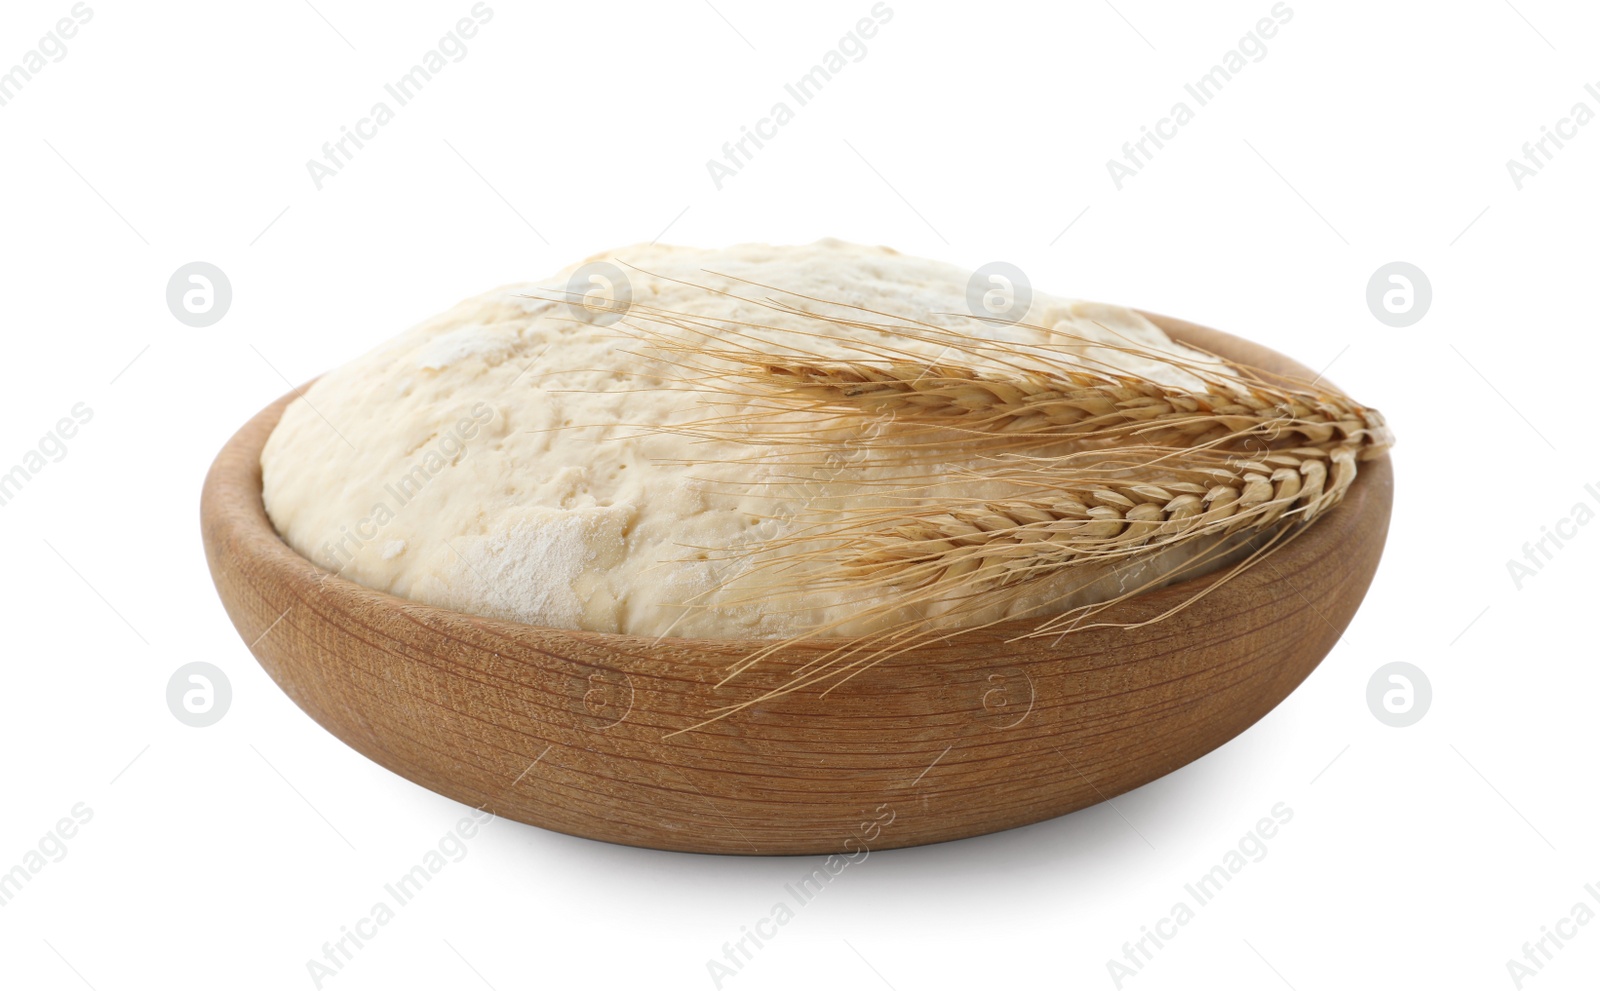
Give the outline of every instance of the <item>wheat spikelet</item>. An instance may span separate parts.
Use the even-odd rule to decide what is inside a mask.
[[[961,366],[897,363],[882,366],[863,361],[801,363],[769,360],[750,364],[746,374],[778,396],[819,409],[892,416],[988,434],[1082,439],[1137,435],[1142,441],[1197,444],[1223,437],[1240,440],[1256,436],[1274,442],[1291,433],[1313,444],[1339,440],[1360,447],[1387,442],[1382,418],[1338,395],[1308,396],[1262,386],[1247,389],[1188,391],[1129,376],[1110,377],[1076,370],[1028,370],[1002,378]]]
[[[838,561],[849,576],[895,586],[924,587],[935,584],[1002,586],[1057,567],[1136,556],[1150,549],[1209,535],[1229,535],[1251,526],[1262,527],[1296,516],[1307,522],[1338,502],[1355,476],[1355,447],[1288,449],[1205,469],[1176,469],[1155,481],[1082,478],[1044,465],[995,477],[1034,489],[1035,495],[936,510],[927,508],[908,519],[882,512],[806,538],[836,540],[846,549]]]
[[[793,345],[794,327],[782,328],[783,344],[771,339],[764,324],[708,320],[638,305],[627,331],[683,373],[678,382],[701,389],[713,382],[730,396],[752,401],[751,412],[676,428],[698,436],[751,440],[746,429],[775,414],[803,410],[818,416],[890,418],[909,428],[961,433],[966,443],[1018,452],[1069,439],[1085,445],[1137,438],[1141,443],[1197,447],[1221,443],[1249,448],[1257,440],[1274,446],[1292,437],[1311,444],[1345,443],[1365,459],[1385,451],[1393,439],[1380,414],[1331,389],[1299,388],[1267,380],[1242,367],[1200,363],[1137,345],[1112,345],[1034,326],[1055,340],[1054,347],[990,341],[918,321],[868,322],[809,312],[768,300],[760,303],[834,329],[832,333],[813,328],[801,333],[818,347],[802,349]],[[1196,384],[1185,389],[1132,375],[1071,349],[1108,351],[1177,370]],[[797,443],[795,437],[766,435],[757,439],[769,446]],[[933,362],[903,340],[942,349]],[[827,353],[827,349],[861,353],[863,357]],[[944,362],[951,353],[968,363]]]

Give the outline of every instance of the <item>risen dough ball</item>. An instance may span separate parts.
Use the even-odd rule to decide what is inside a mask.
[[[750,410],[749,402],[655,359],[623,323],[604,327],[606,314],[560,303],[572,269],[541,282],[504,287],[465,301],[322,378],[288,407],[262,453],[264,498],[269,517],[290,546],[323,567],[373,588],[451,609],[545,626],[653,636],[776,637],[837,623],[832,633],[854,636],[912,616],[938,615],[938,605],[860,614],[876,601],[853,600],[792,577],[774,593],[771,575],[741,574],[739,551],[783,533],[783,519],[816,499],[865,502],[881,498],[868,482],[896,476],[894,465],[879,466],[871,479],[843,463],[819,469],[752,457],[773,453],[731,440],[707,441],[657,429]],[[1049,331],[1192,356],[1143,318],[1125,309],[1056,298],[1035,290],[1025,323],[1049,330],[978,323],[966,317],[968,272],[943,263],[827,240],[804,247],[748,245],[717,251],[641,245],[605,254],[627,274],[635,307],[690,312],[721,324],[761,323],[768,341],[815,349],[816,342],[793,331],[818,329],[816,322],[708,289],[757,298],[775,295],[714,272],[810,296],[918,319],[996,340],[1059,345]],[[1108,598],[1138,577],[1127,570],[1077,589],[1063,601],[1057,585],[960,620],[980,622]],[[1103,349],[1087,349],[1098,359],[1173,385],[1184,375],[1171,367]],[[1193,549],[1156,554],[1143,568],[1171,568]],[[899,345],[936,361],[940,347],[904,340]],[[982,485],[950,482],[951,493],[982,493]]]

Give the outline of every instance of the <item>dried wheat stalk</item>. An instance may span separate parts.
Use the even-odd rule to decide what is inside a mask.
[[[1143,441],[1198,444],[1223,437],[1239,440],[1257,436],[1273,442],[1292,433],[1315,445],[1337,440],[1359,446],[1383,432],[1381,419],[1344,397],[1332,394],[1313,396],[1257,385],[1249,388],[1182,390],[1130,376],[1109,376],[1072,369],[1027,369],[1001,378],[961,366],[900,363],[880,365],[859,361],[751,363],[745,374],[775,394],[817,408],[891,416],[1012,438],[1030,436],[1056,439],[1139,435]]]
[[[881,512],[850,521],[822,535],[851,545],[843,563],[853,577],[898,586],[1006,584],[1034,576],[1042,570],[1133,556],[1150,549],[1211,534],[1227,535],[1297,516],[1309,521],[1339,500],[1356,475],[1357,448],[1341,445],[1327,449],[1310,447],[1271,452],[1254,459],[1233,459],[1213,467],[1171,469],[1153,481],[1071,477],[1047,464],[998,476],[1034,490],[1032,495],[920,513],[905,519]]]

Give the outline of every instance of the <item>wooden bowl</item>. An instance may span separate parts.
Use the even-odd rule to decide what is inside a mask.
[[[739,854],[852,853],[955,839],[1032,823],[1095,804],[1175,770],[1246,730],[1299,685],[1337,640],[1366,592],[1385,542],[1392,500],[1390,460],[1368,461],[1344,501],[1263,565],[1233,579],[1174,617],[1137,629],[1098,628],[1009,643],[1035,621],[1018,621],[984,629],[882,664],[820,699],[812,692],[793,694],[666,740],[719,705],[747,699],[781,682],[785,665],[759,666],[721,690],[713,688],[725,669],[760,642],[628,636],[544,628],[468,615],[395,597],[334,576],[285,545],[263,511],[260,453],[290,397],[286,395],[247,423],[220,452],[205,482],[201,511],[207,559],[223,604],[250,650],[285,692],[323,727],[382,766],[441,794],[505,817],[579,836],[660,849]],[[1297,363],[1249,342],[1178,320],[1146,314],[1177,339],[1279,374],[1312,377]],[[1216,580],[1210,575],[1129,599],[1101,618],[1122,622],[1152,618]],[[791,662],[809,657],[823,645],[788,652]]]

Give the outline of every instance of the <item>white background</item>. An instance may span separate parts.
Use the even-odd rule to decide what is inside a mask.
[[[1540,0],[1396,3],[1291,1],[1291,23],[1120,192],[1105,167],[1270,10],[1270,1],[933,5],[893,0],[891,23],[720,192],[705,167],[871,9],[868,0],[527,4],[490,0],[493,21],[319,192],[305,167],[471,8],[470,1],[91,4],[94,19],[0,111],[0,257],[5,322],[0,467],[9,468],[80,401],[95,417],[0,513],[5,585],[0,872],[11,867],[79,801],[94,817],[0,913],[0,984],[20,988],[311,988],[305,964],[360,917],[465,811],[371,764],[313,724],[260,671],[216,601],[201,554],[196,501],[209,460],[240,423],[284,391],[464,297],[625,243],[862,240],[974,267],[999,258],[1020,265],[1041,288],[1178,315],[1259,340],[1309,364],[1388,415],[1399,435],[1394,525],[1381,571],[1349,633],[1304,685],[1258,725],[1205,759],[1106,805],[998,836],[877,854],[845,871],[724,988],[1115,987],[1106,967],[1279,801],[1294,818],[1125,988],[1514,988],[1506,964],[1600,883],[1594,774],[1598,525],[1589,525],[1518,591],[1505,565],[1600,486],[1594,419],[1598,123],[1587,126],[1519,192],[1504,165],[1600,82],[1600,15],[1591,5]],[[815,864],[803,859],[692,856],[614,847],[497,820],[325,988],[714,988],[705,966]],[[233,683],[233,708],[210,729],[180,725],[163,698],[172,671],[191,660],[218,664]],[[1364,702],[1372,672],[1396,659],[1421,666],[1434,686],[1432,710],[1409,729],[1381,725]],[[1369,275],[1394,259],[1418,264],[1432,280],[1432,309],[1409,328],[1383,326],[1364,302]],[[210,329],[180,325],[163,300],[169,275],[201,259],[232,277],[233,308]],[[69,0],[9,0],[0,10],[0,72],[70,10]],[[1525,988],[1590,988],[1600,968],[1600,921],[1583,927]]]

